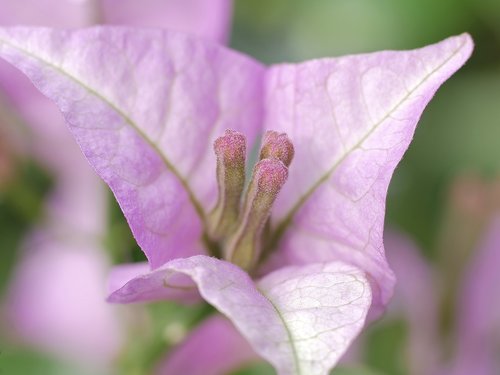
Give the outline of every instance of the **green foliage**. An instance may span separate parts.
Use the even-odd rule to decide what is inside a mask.
[[[408,334],[405,322],[396,320],[388,321],[382,320],[370,328],[364,336],[366,337],[368,350],[366,356],[366,360],[365,365],[378,371],[382,374],[391,375],[407,375],[409,370],[406,366],[406,353]]]
[[[245,368],[230,375],[275,375],[276,373],[272,366],[266,363],[258,363],[247,366],[246,368]]]
[[[116,264],[146,261],[146,257],[136,242],[134,238],[123,214],[117,202],[110,191],[109,193],[108,208],[108,227],[106,232],[106,236],[104,240],[113,262]]]
[[[39,219],[43,212],[43,202],[52,185],[52,181],[48,173],[41,168],[32,160],[19,160],[16,168],[15,176],[0,188],[0,254],[2,254],[2,261],[0,261],[0,295],[11,273],[12,268],[18,257],[18,250],[24,235],[31,226]]]
[[[119,359],[120,374],[127,375],[143,375],[150,374],[158,362],[165,357],[170,349],[204,319],[215,311],[211,306],[204,304],[186,306],[171,302],[159,302],[130,308],[136,323],[129,324],[127,333],[129,338],[128,342]]]
[[[44,354],[30,349],[18,346],[6,345],[0,342],[2,349],[0,352],[0,375],[24,375],[28,374],[45,375],[64,375],[68,374],[77,375],[110,375],[108,374],[103,374],[88,370],[84,370],[73,364],[63,363]]]
[[[355,366],[357,367],[338,367],[331,372],[331,375],[381,375],[384,373],[374,371],[374,370],[364,367],[360,366]]]

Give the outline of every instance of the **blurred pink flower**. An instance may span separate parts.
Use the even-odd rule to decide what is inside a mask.
[[[12,282],[7,308],[7,319],[14,324],[15,333],[25,341],[59,357],[83,365],[89,369],[104,369],[110,365],[110,360],[116,356],[123,340],[120,324],[116,310],[102,302],[105,297],[105,293],[102,287],[109,265],[104,251],[98,247],[93,239],[75,238],[70,234],[64,239],[46,229],[32,234],[26,246],[30,251],[19,265]]]
[[[481,241],[478,251],[474,253],[471,263],[465,273],[457,306],[458,316],[457,349],[454,362],[450,373],[454,375],[464,375],[468,374],[485,375],[500,374],[500,300],[495,288],[500,284],[500,216],[496,215]]]
[[[166,375],[184,374],[195,375],[214,375],[227,374],[239,369],[244,364],[259,360],[259,358],[252,349],[248,343],[234,327],[231,322],[218,314],[209,318],[192,331],[186,340],[171,352],[167,358],[161,363],[156,371],[157,374]]]
[[[143,0],[139,1],[133,0],[22,0],[14,1],[2,0],[2,11],[0,15],[0,24],[6,26],[26,25],[41,26],[49,26],[59,28],[75,28],[104,23],[108,24],[166,28],[185,32],[219,42],[227,42],[230,28],[232,0]]]
[[[418,247],[402,234],[391,231],[387,231],[384,238],[388,261],[395,273],[397,281],[394,296],[388,309],[387,319],[396,319],[400,317],[407,319],[409,332],[408,334],[409,340],[405,351],[408,375],[430,375],[435,373],[440,359],[440,352],[438,324],[439,308],[439,293],[438,280],[432,268],[421,255]]]
[[[47,204],[45,222],[30,235],[24,246],[25,255],[16,269],[5,305],[11,330],[24,341],[62,357],[89,365],[94,364],[109,365],[120,349],[124,338],[115,307],[105,303],[105,279],[109,264],[101,243],[106,229],[106,192],[103,185],[85,160],[63,122],[63,118],[55,105],[36,90],[25,76],[5,62],[0,61],[0,100],[7,100],[0,108],[7,107],[11,113],[2,112],[2,127],[12,122],[12,114],[26,124],[30,136],[26,149],[42,164],[55,175],[56,184]],[[79,1],[41,0],[5,1],[1,0],[0,25],[26,24],[59,27],[83,27],[99,22],[160,27],[179,28],[220,42],[226,39],[232,5],[229,0],[206,1],[192,0],[147,0],[139,2],[124,0]],[[10,155],[0,156],[0,174],[12,167],[3,162]]]
[[[250,58],[208,42],[178,33],[124,28],[102,27],[70,32],[41,29],[7,29],[0,31],[0,55],[26,73],[40,90],[57,103],[88,160],[114,192],[138,242],[149,259],[149,269],[144,265],[126,266],[112,282],[122,286],[111,293],[110,301],[123,303],[164,299],[191,300],[200,295],[229,318],[257,353],[273,364],[279,374],[327,374],[362,328],[370,306],[375,314],[381,312],[391,295],[394,279],[385,259],[382,238],[386,191],[393,171],[408,146],[421,113],[439,86],[466,61],[472,50],[471,38],[465,34],[416,51],[386,52],[265,67]],[[241,208],[240,203],[246,157],[245,141],[252,146],[263,131],[268,132]],[[215,141],[216,159],[209,150]],[[271,257],[263,265],[263,252]]]
[[[386,246],[388,258],[395,272],[398,281],[389,319],[398,315],[403,316],[408,320],[410,330],[407,354],[409,374],[422,375],[491,375],[499,373],[500,367],[498,343],[500,339],[500,302],[491,291],[500,281],[498,266],[500,262],[500,217],[496,215],[485,232],[477,250],[473,252],[471,261],[466,267],[461,279],[455,311],[456,331],[452,334],[454,346],[452,360],[446,359],[444,346],[445,341],[439,334],[439,324],[440,318],[439,299],[445,280],[436,278],[434,270],[421,256],[417,247],[401,234],[390,233],[386,234]]]

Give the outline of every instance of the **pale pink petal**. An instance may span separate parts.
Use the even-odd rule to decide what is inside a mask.
[[[148,262],[141,262],[137,263],[122,264],[113,267],[109,276],[108,283],[108,293],[110,294],[120,288],[124,285],[129,281],[139,276],[149,273],[151,269]]]
[[[117,355],[123,340],[117,307],[105,303],[105,282],[108,265],[104,252],[93,239],[88,237],[74,238],[67,234],[67,238],[60,238],[48,231],[41,231],[32,235],[26,246],[26,254],[17,266],[7,297],[4,302],[10,327],[17,336],[27,343],[66,360],[73,360],[90,367],[96,366],[100,368],[110,366]]]
[[[371,292],[368,281],[363,272],[351,266],[338,262],[322,264],[312,264],[300,267],[291,266],[271,273],[255,284],[246,273],[231,263],[204,256],[195,256],[190,258],[170,261],[149,276],[153,291],[159,285],[178,285],[178,281],[173,279],[177,274],[189,276],[197,285],[202,297],[230,319],[259,355],[271,362],[280,375],[326,375],[335,364],[364,325],[366,315],[371,303]],[[130,297],[132,301],[137,295],[131,287]],[[126,296],[123,292],[120,303],[126,301]],[[116,293],[109,299],[116,302]],[[138,295],[143,295],[146,290],[141,290]],[[142,279],[142,285],[146,285],[146,280]],[[134,280],[127,285],[133,286]],[[159,275],[163,271],[163,278]]]
[[[181,31],[221,42],[227,41],[231,17],[232,0],[140,0],[101,0],[102,17],[110,24],[121,24],[133,26],[139,26],[158,27]]]
[[[402,318],[406,320],[409,326],[407,352],[409,371],[411,375],[432,374],[438,367],[438,361],[440,357],[439,325],[438,286],[437,280],[430,266],[425,260],[416,245],[403,235],[389,230],[384,236],[385,247],[388,260],[395,273],[397,281],[394,296],[389,306],[387,318]]]
[[[452,374],[457,375],[473,374],[478,375],[487,375],[499,373],[500,369],[499,351],[500,335],[500,300],[498,296],[497,289],[500,284],[500,216],[497,216],[492,222],[465,276],[458,311],[458,349]]]
[[[187,338],[178,347],[173,349],[166,359],[159,365],[156,374],[161,375],[215,375],[228,374],[238,369],[248,363],[259,359],[248,343],[235,328],[231,322],[220,315],[216,315],[206,320],[193,330]]]
[[[212,142],[226,127],[244,132],[252,145],[258,131],[262,113],[260,101],[262,66],[243,56],[212,44],[180,34],[154,30],[139,30],[123,28],[99,27],[78,31],[60,31],[22,28],[3,30],[0,34],[0,54],[27,74],[39,89],[58,104],[79,144],[92,165],[113,190],[127,218],[136,238],[155,269],[169,259],[203,251],[198,242],[201,235],[201,216],[214,205],[216,196],[215,159],[212,155]]]
[[[469,58],[473,47],[470,37],[464,34],[421,49],[410,51],[387,51],[369,54],[317,60],[296,65],[279,65],[272,68],[267,77],[267,115],[265,128],[286,132],[295,144],[295,157],[290,167],[289,180],[277,199],[273,220],[275,226],[290,217],[289,228],[282,241],[283,256],[293,263],[304,263],[340,259],[368,271],[376,282],[374,299],[375,307],[385,304],[392,293],[394,278],[385,259],[382,238],[387,187],[394,169],[411,141],[416,124],[424,108],[441,84]]]
[[[108,282],[108,302],[119,303],[152,302],[153,301],[172,300],[185,303],[190,303],[197,302],[201,300],[196,284],[188,277],[179,274],[166,271],[162,268],[151,271],[150,267],[148,263],[136,263],[134,264],[126,264],[113,267]]]

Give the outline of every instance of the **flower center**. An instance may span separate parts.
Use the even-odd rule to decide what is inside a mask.
[[[286,134],[273,131],[267,131],[264,136],[259,158],[260,160],[255,164],[250,182],[245,193],[246,141],[245,136],[238,132],[227,129],[222,137],[217,138],[213,145],[217,160],[218,199],[216,205],[209,215],[207,232],[208,242],[216,245],[221,250],[219,255],[248,271],[255,268],[261,258],[264,229],[269,225],[268,221],[274,201],[285,182],[288,176],[288,168],[294,156],[294,150],[293,145]]]

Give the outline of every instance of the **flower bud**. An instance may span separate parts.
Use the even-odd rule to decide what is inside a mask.
[[[238,224],[237,228],[227,243],[225,249],[225,258],[246,270],[252,269],[256,264],[260,256],[262,244],[261,243],[262,233],[271,211],[272,206],[279,192],[286,181],[288,174],[288,168],[278,159],[272,158],[262,160],[257,163],[254,169],[251,181],[245,199],[243,209],[238,220]]]
[[[224,135],[216,139],[214,143],[214,149],[217,159],[218,200],[216,206],[209,215],[209,234],[212,240],[218,240],[227,235],[237,219],[239,214],[241,196],[244,190],[245,180],[246,142],[245,136],[238,132],[230,130],[226,130]]]
[[[286,133],[279,133],[275,131],[266,131],[266,133],[264,134],[262,146],[260,152],[260,160],[271,158],[275,158],[281,161],[284,165],[288,167],[291,163],[294,156],[294,147],[292,143],[288,137]]]

